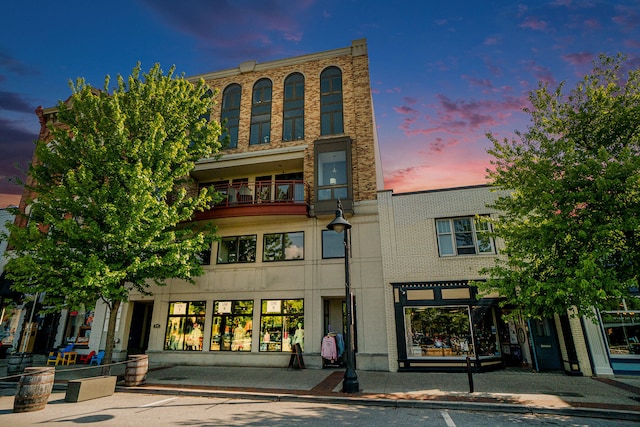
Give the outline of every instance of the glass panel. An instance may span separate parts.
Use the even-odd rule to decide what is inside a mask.
[[[407,354],[409,358],[426,357],[464,357],[474,355],[473,343],[471,335],[469,312],[468,308],[463,306],[456,307],[404,307]]]
[[[448,220],[437,220],[437,229],[438,233],[450,233],[451,231],[450,221]]]
[[[304,308],[303,299],[295,300],[262,300],[262,307],[260,336],[260,351],[275,352],[289,352],[296,343],[300,344],[303,351],[304,349],[304,318],[303,313]]]
[[[282,242],[283,234],[264,234],[264,248],[263,261],[273,261],[280,260],[284,258],[284,254]]]
[[[473,307],[472,315],[474,336],[476,341],[477,352],[479,356],[500,356],[500,350],[501,348],[497,332],[496,317],[494,314],[494,310],[492,307],[482,306]]]
[[[299,232],[295,233],[286,233],[284,236],[284,251],[286,260],[304,259],[304,236],[303,232]]]
[[[640,311],[635,310],[633,311],[623,311],[603,312],[601,316],[604,330],[605,330],[609,351],[612,356],[625,355],[640,355]]]
[[[255,262],[256,254],[256,246],[257,238],[254,234],[254,236],[244,236],[240,238],[238,248],[238,262],[244,263]]]
[[[245,301],[216,301],[214,304],[214,314],[212,324],[212,335],[210,349],[213,351],[251,351],[253,300],[247,300]]]
[[[438,236],[438,238],[439,252],[441,256],[446,255],[453,255],[455,254],[452,242],[451,236],[449,235],[440,235],[442,236]]]
[[[190,351],[201,351],[204,322],[206,311],[206,302],[202,301],[194,302],[173,302],[169,304],[169,314],[165,336],[164,350]]]

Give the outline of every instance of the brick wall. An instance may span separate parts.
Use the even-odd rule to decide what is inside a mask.
[[[353,193],[354,201],[375,200],[377,187],[376,160],[377,147],[375,143],[373,113],[370,87],[368,59],[365,40],[353,41],[352,47],[262,64],[244,63],[236,69],[223,71],[201,76],[211,88],[217,90],[216,101],[211,117],[220,121],[222,93],[227,86],[235,82],[242,87],[238,143],[237,148],[224,150],[224,153],[241,153],[304,145],[306,146],[304,158],[304,178],[313,188],[314,184],[314,142],[329,137],[320,135],[320,76],[322,71],[330,66],[336,66],[342,70],[344,134],[352,138],[352,155]],[[287,76],[296,72],[301,73],[305,79],[305,139],[296,141],[282,141],[284,82]],[[253,85],[262,78],[269,78],[272,84],[271,143],[249,146],[252,94]]]

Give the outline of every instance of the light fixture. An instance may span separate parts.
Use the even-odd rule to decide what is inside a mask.
[[[353,340],[354,335],[353,326],[353,300],[350,287],[349,254],[349,240],[348,235],[352,225],[344,218],[342,205],[339,198],[337,204],[336,217],[327,225],[327,229],[335,231],[344,235],[344,240],[343,240],[345,252],[345,289],[346,297],[345,301],[346,309],[346,338],[345,342],[346,358],[346,368],[343,381],[343,386],[342,391],[346,393],[354,393],[359,391],[359,383],[355,369],[354,343]]]

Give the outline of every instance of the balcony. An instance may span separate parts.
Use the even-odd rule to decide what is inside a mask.
[[[276,180],[271,181],[247,182],[212,186],[217,192],[224,196],[222,200],[216,203],[209,209],[202,212],[195,212],[194,220],[205,220],[215,218],[221,218],[245,216],[284,215],[308,215],[309,207],[309,185],[299,180]]]

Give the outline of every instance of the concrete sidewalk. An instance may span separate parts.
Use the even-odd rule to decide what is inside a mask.
[[[640,421],[640,378],[596,378],[568,376],[562,373],[540,373],[519,369],[512,369],[473,374],[473,390],[472,394],[467,373],[402,373],[357,371],[361,391],[352,395],[340,392],[344,370],[338,370],[230,367],[176,366],[151,366],[147,375],[146,384],[138,387],[119,387],[118,391],[172,394],[208,395],[273,399],[309,399],[342,403],[395,406],[413,406],[459,408],[513,412],[547,413],[624,419]]]
[[[346,395],[340,391],[344,370],[337,370],[200,366],[163,366],[151,364],[144,385],[129,388],[119,384],[116,391],[157,394],[209,396],[274,400],[288,400],[299,399],[329,403],[372,405],[379,406],[441,408],[526,413],[542,413],[640,421],[640,377],[596,378],[568,376],[562,373],[539,373],[521,369],[512,369],[472,374],[474,392],[472,394],[467,373],[426,373],[416,372],[404,373],[357,371],[361,392]],[[56,367],[56,389],[65,388],[67,380],[101,374],[101,368],[74,365]],[[112,365],[111,374],[124,378],[125,363]],[[0,366],[0,383],[7,368]]]

